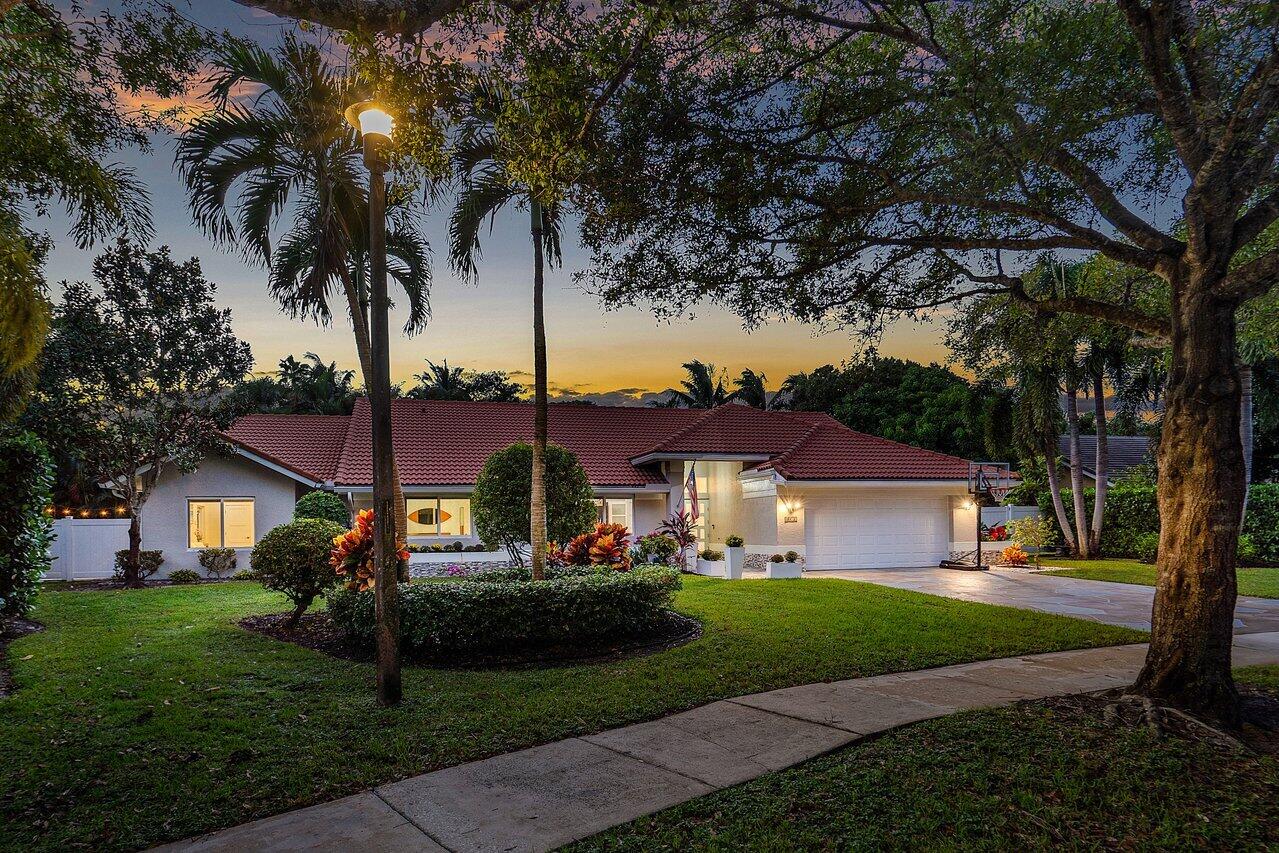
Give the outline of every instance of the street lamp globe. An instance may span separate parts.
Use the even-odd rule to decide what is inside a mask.
[[[344,116],[347,122],[365,137],[372,135],[384,137],[389,140],[392,136],[394,125],[394,118],[375,101],[367,100],[350,105],[344,112]]]

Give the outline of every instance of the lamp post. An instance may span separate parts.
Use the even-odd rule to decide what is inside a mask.
[[[347,107],[344,118],[362,135],[364,163],[370,174],[369,195],[369,220],[371,372],[369,394],[372,427],[375,589],[377,657],[377,699],[382,707],[397,704],[401,697],[401,677],[399,653],[400,622],[398,601],[399,557],[395,538],[392,453],[391,398],[389,372],[389,334],[385,231],[386,186],[385,173],[394,124],[393,118],[373,101],[364,101]]]

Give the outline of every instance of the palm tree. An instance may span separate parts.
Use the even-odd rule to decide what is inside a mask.
[[[471,400],[469,385],[466,379],[464,367],[450,367],[446,358],[441,366],[427,360],[427,370],[414,376],[419,383],[408,395],[419,399],[442,400]]]
[[[499,210],[512,203],[529,211],[533,258],[534,405],[534,423],[530,507],[530,535],[532,575],[535,580],[544,577],[547,551],[547,526],[545,476],[545,455],[548,436],[548,405],[544,295],[544,263],[559,266],[563,207],[553,188],[532,186],[518,178],[510,168],[519,155],[508,138],[497,132],[498,117],[515,126],[532,127],[535,123],[526,103],[517,99],[508,85],[490,79],[479,83],[469,99],[467,116],[459,123],[453,160],[462,184],[457,204],[450,218],[450,263],[462,278],[476,279],[478,274],[476,261],[481,252],[479,236],[485,222],[491,223]]]
[[[681,365],[689,376],[680,383],[684,390],[670,389],[670,396],[665,400],[655,405],[662,407],[679,407],[704,409],[711,408],[730,402],[738,398],[740,392],[727,392],[723,380],[713,363],[705,363],[695,359]]]
[[[1043,453],[1045,460],[1048,481],[1055,515],[1069,551],[1076,551],[1076,540],[1062,500],[1058,463],[1058,438],[1060,434],[1062,417],[1060,404],[1059,373],[1057,366],[1044,361],[1028,362],[1018,362],[1016,367],[1013,411],[1014,417],[1014,439],[1031,459]]]
[[[766,375],[762,373],[756,373],[748,368],[742,370],[740,376],[734,379],[732,383],[737,390],[733,392],[736,399],[752,407],[759,409],[769,409],[769,401],[765,387]]]
[[[277,54],[241,40],[226,40],[216,52],[210,90],[217,109],[196,120],[179,139],[176,160],[185,182],[195,222],[215,240],[236,246],[270,270],[269,291],[291,315],[328,323],[331,318],[330,298],[336,285],[345,297],[366,387],[372,376],[371,342],[367,317],[368,236],[367,191],[362,177],[361,150],[356,134],[342,119],[342,109],[353,97],[351,80],[330,67],[317,47],[287,36]],[[429,249],[413,228],[413,216],[402,195],[393,192],[387,232],[388,272],[403,288],[410,306],[405,334],[418,332],[429,319]],[[397,468],[394,480],[397,538],[402,541],[407,530],[403,497]],[[292,226],[283,236],[273,240],[272,229],[293,204]],[[235,101],[232,94],[246,87],[259,90],[247,104]],[[235,205],[227,198],[239,187]]]

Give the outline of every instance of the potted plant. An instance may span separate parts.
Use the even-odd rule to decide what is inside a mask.
[[[767,562],[765,575],[767,579],[789,579],[802,577],[802,569],[797,561],[798,553],[795,560],[789,560],[781,554],[772,554]]]
[[[725,567],[724,578],[729,579],[741,579],[744,570],[745,558],[744,540],[739,536],[734,534],[725,538]]]
[[[725,577],[725,571],[724,552],[712,549],[705,549],[698,554],[697,573],[705,576],[718,577]]]

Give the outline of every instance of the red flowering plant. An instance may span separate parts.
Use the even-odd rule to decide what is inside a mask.
[[[1006,526],[1002,524],[987,529],[983,524],[985,536],[985,541],[1005,541],[1010,537]]]
[[[338,575],[346,578],[345,589],[361,592],[372,588],[375,576],[374,555],[374,511],[362,510],[357,513],[355,526],[344,534],[333,538],[333,548],[330,553],[330,563]],[[401,547],[397,555],[402,564],[410,558],[406,548]]]
[[[553,542],[548,555],[553,565],[560,566],[591,566],[618,571],[629,571],[631,567],[630,544],[630,531],[623,525],[598,523],[593,531],[576,536],[561,548]]]

